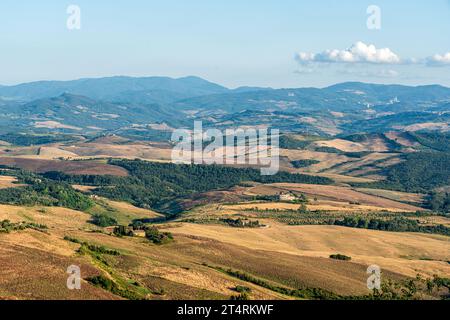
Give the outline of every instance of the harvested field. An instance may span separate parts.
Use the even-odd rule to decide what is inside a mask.
[[[154,146],[143,144],[129,143],[131,144],[115,144],[93,143],[83,143],[70,146],[62,146],[61,148],[66,151],[76,154],[82,158],[110,158],[108,157],[117,158],[133,159],[137,158],[147,160],[164,160],[166,161],[171,160],[172,152],[172,148],[158,146]]]
[[[152,218],[161,217],[162,215],[154,211],[147,209],[139,208],[128,203],[115,201],[107,200],[108,205],[112,207],[112,208],[121,212],[125,215],[132,220],[133,219]]]
[[[86,278],[100,274],[99,270],[92,266],[86,261],[78,257],[66,257],[44,250],[24,247],[18,244],[5,244],[0,236],[0,273],[3,275],[0,278],[0,297],[7,299],[31,300],[40,299],[58,300],[62,299],[75,300],[86,300],[109,299],[116,300],[118,297],[104,290],[95,287],[82,280],[82,290],[69,290],[66,285],[68,276],[67,268],[72,265],[76,265],[80,266],[82,274]]]
[[[392,161],[393,157],[397,156],[396,154],[384,153],[372,153],[360,159],[353,159],[349,161],[338,166],[333,167],[326,171],[330,173],[345,174],[350,171],[352,175],[357,175],[356,171],[357,172],[362,172],[365,170],[369,171],[377,168],[377,166],[381,166],[381,164],[384,160],[388,161]],[[391,163],[393,164],[398,163],[398,161]]]
[[[302,256],[329,258],[329,254],[341,253],[352,257],[352,261],[367,266],[374,264],[380,265],[383,269],[413,277],[420,273],[430,276],[437,274],[444,276],[450,276],[450,266],[447,262],[450,258],[450,238],[443,236],[429,235],[413,233],[396,233],[331,226],[288,226],[270,222],[270,228],[248,229],[239,229],[220,226],[208,225],[184,224],[180,227],[169,229],[173,233],[209,238],[222,242],[253,249]]]
[[[416,147],[420,145],[418,142],[412,140],[403,132],[395,132],[394,131],[386,133],[386,137],[390,139],[403,146],[408,147]]]
[[[70,161],[48,160],[43,160],[20,158],[12,158],[0,157],[0,165],[3,165],[23,169],[34,172],[41,173],[53,171],[59,171],[67,174],[80,175],[104,175],[127,176],[128,172],[124,169],[120,167],[102,163],[95,161]]]
[[[76,158],[78,155],[74,153],[63,150],[57,147],[54,147],[46,146],[44,147],[40,147],[38,153],[39,158],[42,159],[49,159],[68,158]]]
[[[358,263],[337,261],[327,258],[290,254],[273,251],[251,249],[245,245],[232,244],[211,239],[206,237],[177,234],[178,238],[182,239],[183,245],[172,248],[181,254],[206,262],[211,265],[228,266],[236,270],[241,270],[248,274],[286,286],[294,288],[321,288],[345,295],[355,294],[360,295],[368,293],[366,281],[367,277],[367,266]],[[398,279],[402,276],[384,269],[383,275],[391,279]],[[186,244],[188,238],[192,243]]]
[[[0,205],[0,220],[4,220],[8,219],[14,222],[26,221],[45,225],[50,228],[63,229],[66,231],[87,227],[87,222],[91,216],[85,213],[69,209],[57,207],[44,207],[40,206],[36,207],[25,207],[6,205]]]
[[[36,122],[33,127],[40,128],[59,129],[66,129],[80,131],[83,129],[81,128],[64,124],[61,123],[56,121],[39,121],[41,122]]]
[[[424,209],[418,207],[375,196],[370,195],[356,191],[348,187],[344,187],[324,185],[292,184],[286,183],[281,183],[277,184],[261,185],[249,189],[248,191],[254,194],[263,194],[273,195],[278,194],[281,192],[289,191],[303,193],[310,196],[319,196],[325,199],[356,203],[362,205],[373,206],[388,209],[399,209],[413,212]]]
[[[354,142],[346,140],[338,139],[322,141],[315,142],[315,145],[322,147],[328,147],[337,149],[346,152],[362,152],[366,151],[379,152],[384,152],[389,150],[384,141],[380,138],[374,138],[367,141],[361,142],[363,143]]]
[[[0,176],[0,189],[15,188],[20,186],[22,185],[15,183],[17,182],[17,178],[16,177],[6,176]]]
[[[299,160],[310,160],[312,159],[320,161],[320,163],[312,165],[302,170],[308,172],[318,172],[330,168],[339,164],[344,163],[350,161],[350,158],[343,155],[335,154],[333,153],[317,152],[306,150],[293,150],[281,149],[279,154],[283,157],[287,157],[290,161]]]
[[[404,130],[405,131],[411,131],[413,132],[422,130],[426,129],[427,130],[434,130],[449,131],[450,127],[448,123],[444,122],[440,122],[432,123],[434,122],[431,122],[427,123],[419,123],[400,128]]]
[[[73,188],[76,190],[87,193],[98,188],[98,187],[93,186],[77,185],[72,185],[72,189]]]
[[[386,190],[380,189],[358,188],[356,188],[357,191],[364,193],[381,197],[389,199],[396,201],[413,203],[417,203],[419,204],[423,203],[425,196],[425,195],[420,194],[408,193],[396,191]]]
[[[394,212],[409,212],[409,210],[403,210],[396,208],[388,208],[373,206],[353,204],[349,204],[348,202],[343,202],[324,200],[320,200],[316,201],[312,201],[307,205],[307,209],[311,211],[329,211],[352,212],[364,211],[369,212],[385,211]],[[249,210],[253,209],[262,210],[298,210],[301,205],[299,204],[273,202],[271,203],[253,203],[223,206],[225,209],[229,209],[238,211],[243,210]]]

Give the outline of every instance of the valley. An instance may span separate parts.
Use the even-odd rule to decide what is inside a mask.
[[[450,170],[450,147],[448,124],[450,89],[438,86],[404,87],[348,83],[321,89],[283,89],[251,88],[230,90],[198,78],[117,78],[54,83],[51,87],[37,83],[11,87],[0,87],[0,96],[7,97],[0,106],[0,299],[55,299],[206,300],[251,299],[255,300],[330,299],[350,300],[381,299],[445,299],[449,297],[450,261]],[[280,128],[280,171],[272,176],[262,176],[257,165],[236,165],[172,164],[171,131],[175,128],[192,129],[193,120],[202,120],[205,128]],[[383,288],[377,293],[367,289],[368,267],[374,265],[381,267]],[[67,267],[80,266],[82,281],[82,290],[68,290],[67,285]]]

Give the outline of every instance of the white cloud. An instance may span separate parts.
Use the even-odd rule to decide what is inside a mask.
[[[360,41],[353,44],[350,48],[343,50],[335,49],[326,51],[319,53],[309,53],[301,52],[296,55],[296,59],[300,64],[323,63],[361,63],[384,64],[398,64],[402,62],[399,56],[393,52],[388,48],[377,49],[374,45],[368,45]]]
[[[427,61],[427,65],[432,66],[439,66],[450,65],[450,52],[447,53],[442,55],[438,54],[436,54],[426,59]]]

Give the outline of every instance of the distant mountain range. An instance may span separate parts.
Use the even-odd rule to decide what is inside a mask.
[[[135,78],[131,77],[112,77],[95,79],[83,79],[71,81],[42,81],[10,86],[0,86],[0,124],[3,132],[20,129],[25,130],[95,131],[128,130],[139,131],[154,130],[156,124],[166,123],[158,129],[192,125],[194,119],[202,119],[207,125],[220,127],[231,126],[265,125],[281,128],[286,131],[303,132],[326,135],[364,131],[427,129],[446,130],[450,115],[450,88],[436,85],[414,87],[397,85],[381,85],[352,82],[339,84],[322,89],[312,88],[301,88],[279,89],[252,87],[244,87],[233,90],[197,77],[188,77],[177,79],[162,77]]]
[[[154,95],[158,100],[158,96],[169,96],[173,95],[174,99],[227,92],[228,89],[197,77],[187,77],[178,79],[174,79],[166,77],[147,77],[143,78],[123,77],[108,77],[110,78],[86,79],[82,79],[70,81],[44,81],[21,84],[13,86],[6,86],[0,87],[0,96],[26,101],[50,97],[58,96],[64,93],[70,93],[76,95],[82,95],[97,99],[108,100],[119,98],[121,94],[127,95],[132,92],[139,94],[145,94],[145,92]]]

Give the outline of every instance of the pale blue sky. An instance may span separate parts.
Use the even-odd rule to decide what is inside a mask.
[[[450,0],[417,0],[412,4],[405,0],[335,0],[310,1],[292,0],[113,0],[75,0],[69,1],[53,0],[1,0],[0,8],[0,85],[39,80],[60,80],[118,75],[145,76],[160,75],[178,77],[194,75],[231,87],[244,85],[282,87],[322,86],[344,81],[419,84],[439,83],[450,86],[450,65],[431,67],[421,63],[393,65],[373,64],[316,64],[312,67],[301,67],[295,59],[296,52],[319,53],[329,49],[345,50],[358,41],[381,48],[387,48],[403,59],[417,58],[421,59],[450,52]],[[377,4],[382,10],[382,29],[377,31],[366,29],[367,6]],[[81,9],[81,31],[70,31],[66,28],[67,6],[76,3]]]

